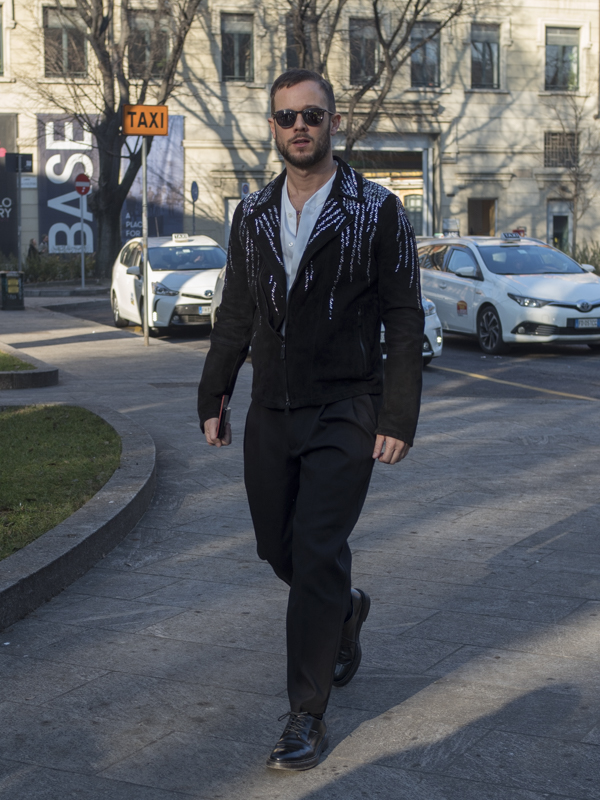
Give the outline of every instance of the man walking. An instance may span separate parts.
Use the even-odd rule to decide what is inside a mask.
[[[245,483],[260,556],[290,588],[287,615],[288,722],[266,765],[274,769],[301,770],[315,767],[327,745],[325,713],[331,688],[347,685],[357,671],[361,657],[359,633],[371,605],[366,591],[351,588],[351,554],[347,540],[357,521],[367,493],[374,460],[393,465],[406,456],[413,441],[420,405],[423,323],[415,236],[398,199],[387,190],[366,180],[332,154],[332,138],[341,123],[330,84],[314,71],[295,69],[284,73],[272,84],[270,128],[287,169],[267,187],[249,196],[237,207],[232,225],[224,290],[199,389],[198,412],[208,444],[221,447],[231,442],[231,428],[218,439],[218,416],[223,395],[232,395],[238,370],[252,346],[253,387],[244,440]],[[387,357],[383,376],[380,342],[381,321],[386,331]]]

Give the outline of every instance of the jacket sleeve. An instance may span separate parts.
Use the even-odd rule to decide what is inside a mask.
[[[417,249],[414,233],[399,199],[392,195],[384,201],[381,209],[375,245],[379,280],[379,298],[382,320],[384,324],[387,355],[385,362],[383,403],[378,420],[377,434],[395,437],[412,446],[418,421],[422,386],[422,351],[424,326]]]
[[[243,220],[243,203],[239,203],[234,215],[229,244],[222,300],[210,338],[210,348],[206,358],[198,390],[198,413],[202,432],[206,420],[219,416],[222,395],[232,395],[239,370],[246,359],[249,347],[256,304],[249,285],[247,269],[247,248],[242,241],[241,230],[247,230]]]

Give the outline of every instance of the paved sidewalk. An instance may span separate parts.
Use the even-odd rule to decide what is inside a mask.
[[[333,742],[320,767],[304,774],[268,772],[263,763],[283,727],[276,717],[286,711],[284,621],[286,593],[256,553],[242,482],[241,436],[251,377],[250,365],[243,367],[233,404],[234,445],[218,451],[203,445],[195,414],[195,392],[205,347],[155,341],[145,350],[141,337],[28,304],[28,312],[0,312],[0,339],[60,368],[61,386],[0,394],[1,403],[95,400],[130,416],[154,436],[159,458],[158,490],[148,514],[122,545],[57,598],[0,636],[0,798],[8,800],[183,800],[276,800],[523,800],[600,798],[600,547],[597,500],[600,459],[600,411],[596,404],[558,399],[495,398],[493,384],[485,398],[426,396],[417,443],[408,460],[393,468],[377,464],[365,512],[353,536],[355,584],[371,592],[374,603],[363,633],[364,660],[351,685],[333,693],[327,717]]]

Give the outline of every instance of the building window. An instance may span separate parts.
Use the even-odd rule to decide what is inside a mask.
[[[440,47],[439,34],[438,34],[412,53],[411,60],[411,87],[440,87]],[[422,22],[414,25],[411,34],[411,50],[432,35],[438,24],[434,22]]]
[[[43,11],[45,75],[49,77],[58,76],[83,77],[87,75],[86,40],[85,26],[75,9],[69,8],[61,9],[45,7]]]
[[[578,162],[578,137],[576,133],[554,132],[545,132],[544,137],[544,166],[554,168],[572,168],[577,166]]]
[[[407,216],[414,230],[416,236],[423,236],[423,199],[422,195],[412,194],[414,195],[406,195],[404,199],[404,205]]]
[[[169,35],[167,26],[165,22],[157,22],[155,15],[146,12],[132,11],[129,18],[130,32],[128,46],[128,61],[130,78],[143,78],[147,76],[156,78],[163,77],[169,53]]]
[[[297,42],[294,29],[294,23],[292,15],[288,14],[286,17],[286,68],[289,69],[299,68],[301,59],[300,58],[301,48],[299,43]]]
[[[354,85],[360,85],[371,79],[376,74],[377,51],[377,34],[373,20],[351,18],[349,22],[350,75],[350,83]]]
[[[577,90],[579,81],[579,28],[569,28],[547,27],[546,32],[546,55],[545,86],[546,90]]]
[[[230,81],[253,81],[253,16],[249,14],[222,14],[221,21],[222,47],[222,68],[223,80]]]
[[[499,89],[499,25],[473,23],[471,27],[471,87],[477,89]]]

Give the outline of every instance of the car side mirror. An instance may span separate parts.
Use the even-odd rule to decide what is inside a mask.
[[[141,277],[141,272],[139,267],[137,266],[131,266],[126,269],[126,274],[131,275],[133,275],[137,277]]]
[[[455,270],[454,274],[460,277],[469,278],[477,278],[477,270],[475,266],[471,266],[465,265],[466,266],[459,267]]]
[[[595,268],[593,265],[587,264],[580,264],[581,268],[588,272],[595,272]]]

